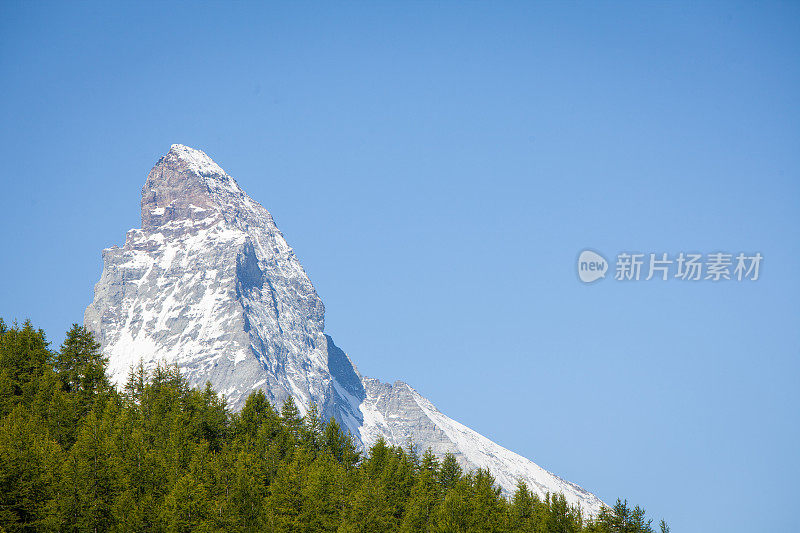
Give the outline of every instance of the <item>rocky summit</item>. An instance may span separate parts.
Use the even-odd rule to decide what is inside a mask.
[[[94,300],[85,311],[85,325],[97,336],[108,359],[113,381],[123,385],[131,368],[141,362],[149,369],[162,362],[177,363],[191,385],[201,386],[207,382],[226,397],[232,410],[240,409],[250,392],[260,389],[278,406],[290,395],[304,414],[316,403],[326,420],[333,416],[360,446],[368,447],[382,435],[390,444],[405,446],[412,440],[419,450],[430,448],[438,457],[451,451],[466,469],[488,468],[504,491],[512,493],[519,479],[539,494],[561,492],[588,515],[595,515],[603,504],[597,497],[446,416],[405,382],[385,383],[361,375],[351,360],[324,331],[324,306],[300,263],[268,211],[239,188],[239,184],[202,151],[176,144],[151,169],[141,193],[141,228],[128,231],[124,246],[103,249],[103,272],[95,288]]]

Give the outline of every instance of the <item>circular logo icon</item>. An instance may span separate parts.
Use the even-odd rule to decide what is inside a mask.
[[[585,283],[591,283],[597,280],[605,277],[605,274],[608,269],[608,263],[603,256],[591,250],[585,250],[580,253],[577,266],[578,270],[578,275],[581,281]]]

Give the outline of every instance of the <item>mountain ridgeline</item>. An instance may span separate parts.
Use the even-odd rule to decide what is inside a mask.
[[[603,504],[595,495],[545,470],[528,459],[506,449],[448,417],[405,382],[385,383],[361,375],[349,358],[324,331],[324,306],[303,268],[267,210],[247,195],[234,180],[202,151],[176,144],[151,169],[141,193],[141,229],[129,230],[124,245],[103,250],[103,272],[95,288],[94,299],[85,312],[84,326],[95,335],[108,359],[112,383],[123,386],[131,367],[141,362],[145,371],[154,372],[159,362],[177,364],[190,385],[202,387],[207,382],[224,396],[233,412],[243,409],[250,394],[259,390],[272,405],[281,405],[290,397],[303,416],[316,406],[325,421],[333,418],[344,431],[351,434],[358,449],[369,449],[382,439],[390,446],[404,446],[411,440],[421,451],[430,449],[437,461],[452,453],[462,470],[487,469],[507,495],[512,493],[520,480],[542,499],[548,493],[563,494],[568,504],[579,506],[585,516],[597,516]]]

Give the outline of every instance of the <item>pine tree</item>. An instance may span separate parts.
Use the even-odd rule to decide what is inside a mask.
[[[443,459],[441,467],[439,471],[439,482],[445,492],[453,488],[461,478],[462,474],[462,470],[453,454],[448,452]]]
[[[232,485],[230,493],[231,511],[236,518],[235,525],[240,531],[256,531],[265,529],[262,517],[264,512],[263,503],[267,495],[266,486],[259,482],[257,475],[259,469],[253,455],[242,449],[235,458]],[[227,530],[234,529],[228,526]]]
[[[359,462],[360,454],[352,438],[349,434],[345,435],[334,418],[332,418],[326,426],[321,436],[321,448],[323,452],[327,453],[347,470],[351,469]]]
[[[532,529],[534,520],[534,498],[527,486],[523,481],[518,481],[515,493],[513,494],[509,510],[511,523],[513,528],[520,531]]]
[[[12,412],[0,421],[0,530],[14,531],[21,530],[33,530],[42,526],[46,518],[49,504],[57,494],[56,485],[59,475],[59,467],[63,459],[60,448],[46,434],[35,418],[30,416],[22,405],[18,405]]]
[[[269,440],[275,437],[279,431],[280,427],[280,423],[278,414],[261,389],[250,394],[247,398],[244,406],[238,415],[234,416],[232,424],[233,429],[233,433],[236,437],[254,439],[258,433],[261,426],[265,424],[269,427]]]
[[[423,455],[407,509],[403,521],[401,532],[427,531],[432,524],[434,510],[439,500],[440,488],[437,478],[438,472],[438,462],[431,450],[429,448]]]
[[[495,480],[488,469],[478,469],[472,473],[469,506],[473,510],[472,527],[477,530],[484,531],[500,531],[504,528],[503,519],[506,514],[505,501],[501,496],[501,489],[495,485]]]
[[[475,530],[472,526],[475,510],[471,508],[469,498],[471,487],[470,483],[467,479],[461,478],[449,487],[443,499],[435,509],[433,519],[433,531],[444,533],[447,532],[463,532]]]
[[[30,405],[39,386],[38,381],[43,372],[44,368],[51,365],[53,357],[43,331],[34,329],[30,322],[26,320],[21,328],[14,326],[5,330],[0,340],[0,404],[0,416],[6,415],[18,404]]]
[[[64,391],[76,395],[80,414],[87,412],[99,398],[107,394],[111,388],[110,383],[105,372],[108,361],[100,352],[100,345],[86,328],[75,323],[68,332],[55,361],[55,369],[61,379]]]
[[[393,523],[391,517],[391,511],[385,486],[381,483],[377,483],[367,476],[363,469],[356,488],[347,499],[343,531],[355,531],[369,533],[380,533],[392,530]]]
[[[215,451],[220,451],[228,429],[228,415],[224,398],[220,399],[214,391],[208,381],[201,395],[195,396],[195,402],[197,414],[197,419],[194,425],[196,438],[206,441],[211,449]]]
[[[303,493],[303,488],[307,482],[307,470],[305,464],[311,462],[306,450],[298,449],[291,460],[282,467],[269,488],[269,494],[264,507],[267,512],[266,520],[270,530],[278,532],[301,531],[306,530],[302,519],[309,513],[308,504]]]
[[[342,518],[345,505],[349,495],[346,489],[346,474],[342,466],[336,462],[328,455],[322,454],[307,467],[307,475],[306,482],[302,489],[306,506],[301,516],[304,526],[310,531],[336,531]]]
[[[142,359],[140,359],[137,365],[130,368],[128,374],[127,380],[123,390],[126,400],[132,405],[139,405],[141,401],[143,392],[147,378],[147,374],[144,368],[144,364]]]
[[[314,455],[321,450],[321,435],[324,428],[319,410],[316,403],[313,402],[308,412],[303,418],[300,433],[302,444],[308,449],[312,451]]]
[[[567,533],[577,533],[581,531],[582,527],[582,517],[579,509],[568,504],[563,494],[560,493],[556,494],[548,494],[546,498],[545,502],[549,507],[549,517],[547,521],[547,526],[550,531],[557,531]]]
[[[596,521],[598,525],[605,528],[605,531],[612,533],[653,533],[652,524],[652,520],[647,520],[643,509],[638,506],[632,509],[628,506],[627,501],[618,499],[612,509],[603,508]]]
[[[281,418],[283,423],[294,442],[299,442],[303,425],[303,421],[299,411],[292,397],[288,396],[284,401],[281,410]]]
[[[115,465],[116,461],[111,453],[112,447],[109,441],[108,426],[98,419],[94,411],[90,411],[83,422],[77,439],[62,470],[61,495],[60,503],[62,528],[71,531],[100,531],[113,522],[112,510],[119,486]]]
[[[213,531],[208,519],[212,514],[207,487],[190,472],[181,477],[174,483],[170,492],[165,498],[159,518],[161,528],[171,533],[191,533],[201,531]]]

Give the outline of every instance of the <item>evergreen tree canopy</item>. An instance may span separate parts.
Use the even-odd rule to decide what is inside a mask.
[[[567,504],[563,495],[537,495],[521,482],[511,500],[505,498],[488,470],[464,472],[455,456],[448,453],[440,462],[429,449],[419,456],[412,443],[405,447],[390,446],[381,437],[363,454],[335,420],[322,421],[315,406],[304,417],[290,397],[277,411],[261,390],[251,393],[240,413],[230,413],[225,402],[208,384],[200,390],[189,387],[176,366],[160,365],[148,372],[140,361],[120,392],[111,386],[105,372],[107,363],[90,332],[74,324],[58,352],[51,352],[44,334],[27,323],[9,326],[0,319],[0,532],[33,531],[250,531],[355,532],[418,531],[460,532],[522,531],[542,533],[651,533],[653,529],[643,510],[620,501],[592,521],[584,520],[579,510]],[[660,531],[668,533],[669,527],[662,521]]]

